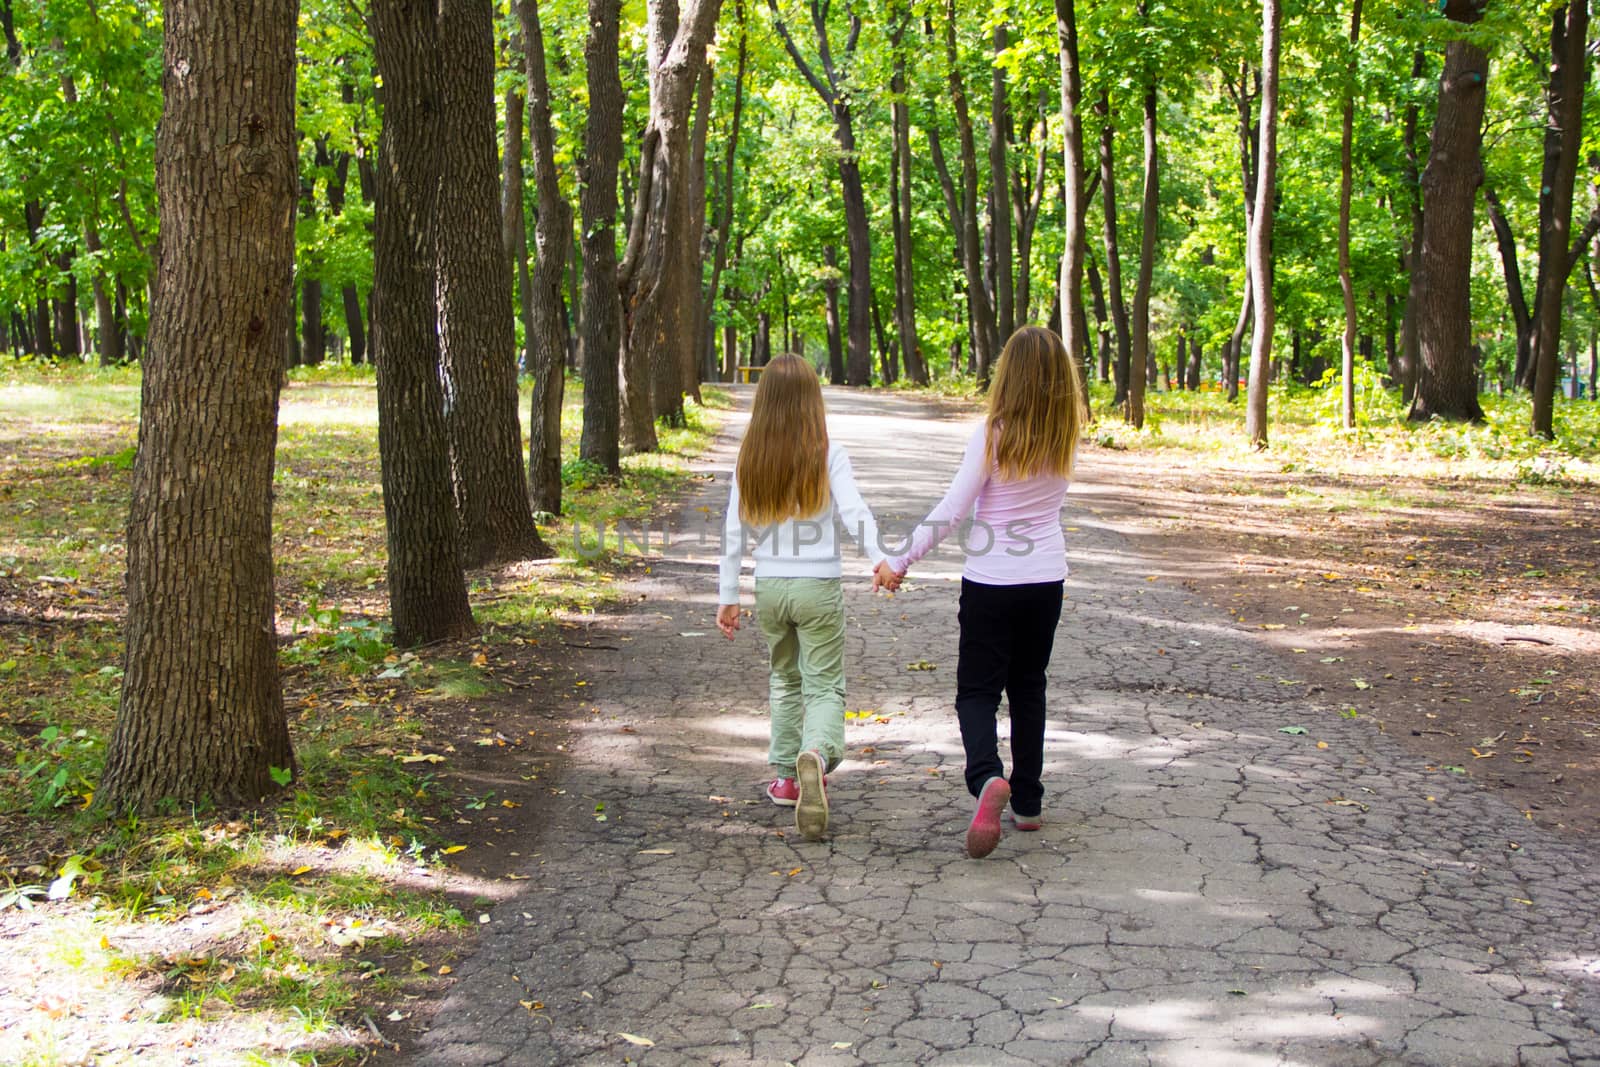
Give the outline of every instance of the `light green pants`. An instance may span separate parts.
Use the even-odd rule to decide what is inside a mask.
[[[771,732],[769,762],[779,777],[794,777],[796,756],[802,751],[814,750],[822,757],[829,772],[842,760],[844,751],[844,617],[841,580],[834,578],[761,578],[756,581],[756,616],[770,650],[770,680]]]

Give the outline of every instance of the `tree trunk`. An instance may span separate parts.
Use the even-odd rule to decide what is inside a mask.
[[[1145,89],[1143,109],[1144,153],[1144,182],[1141,230],[1141,253],[1133,307],[1131,363],[1138,370],[1130,376],[1126,411],[1127,420],[1136,430],[1143,426],[1145,385],[1151,369],[1150,328],[1149,306],[1159,226],[1159,165],[1157,139],[1157,87],[1153,82]]]
[[[1262,85],[1259,121],[1257,179],[1254,216],[1249,245],[1255,323],[1252,344],[1245,430],[1250,443],[1257,448],[1265,448],[1268,436],[1268,386],[1275,318],[1272,284],[1274,270],[1272,246],[1279,91],[1279,65],[1281,14],[1280,0],[1263,0],[1263,56],[1261,68]]]
[[[1544,188],[1548,194],[1541,197],[1540,264],[1536,297],[1532,420],[1530,430],[1535,435],[1553,440],[1553,401],[1559,374],[1557,349],[1560,341],[1562,303],[1569,274],[1587,240],[1573,243],[1570,235],[1574,185],[1582,143],[1583,97],[1588,78],[1586,54],[1589,17],[1588,0],[1569,0],[1564,9],[1557,7],[1551,16],[1551,63],[1547,87],[1548,122],[1545,133]]]
[[[1401,321],[1398,357],[1391,373],[1402,389],[1402,402],[1408,406],[1413,402],[1420,363],[1420,353],[1414,292],[1423,234],[1424,214],[1420,174],[1420,157],[1417,147],[1418,105],[1414,102],[1407,105],[1402,133],[1404,156],[1404,176],[1411,224],[1409,241],[1402,251],[1401,265],[1406,275],[1408,288]],[[1412,80],[1420,80],[1425,69],[1425,53],[1419,48],[1413,55]]]
[[[1255,164],[1257,152],[1258,128],[1252,113],[1252,105],[1260,96],[1260,79],[1258,71],[1254,79],[1255,91],[1251,92],[1251,75],[1247,61],[1242,63],[1236,90],[1230,78],[1225,80],[1237,112],[1236,123],[1246,235],[1246,260],[1239,314],[1222,356],[1228,399],[1230,403],[1238,399],[1239,375],[1244,337],[1251,327],[1254,309],[1248,235],[1253,229],[1256,186]]]
[[[523,159],[525,153],[524,110],[527,106],[526,95],[514,84],[504,91],[502,106],[504,118],[501,164],[501,241],[515,280],[518,319],[523,329],[524,346],[516,361],[519,368],[531,373],[532,361],[530,354],[535,333],[531,285],[529,273],[525,206],[526,178]],[[523,35],[520,29],[512,34],[509,44],[508,66],[525,65]],[[530,455],[530,483],[536,475]]]
[[[579,458],[602,468],[612,478],[620,475],[620,425],[619,360],[622,333],[621,302],[617,276],[618,171],[622,154],[622,124],[625,99],[618,72],[621,0],[588,0],[589,31],[584,49],[589,104],[583,154],[579,166],[583,275],[581,322],[584,384],[583,424]]]
[[[1103,286],[1098,268],[1089,248],[1085,233],[1085,257],[1090,290],[1096,316],[1098,377],[1101,382],[1111,381],[1112,347],[1111,335],[1112,331]]]
[[[680,268],[683,278],[683,297],[680,308],[681,321],[677,337],[683,390],[698,404],[703,404],[700,384],[708,308],[702,290],[706,215],[707,155],[711,108],[715,82],[715,69],[709,58],[700,75],[691,140],[687,196],[681,198],[685,238],[679,244]],[[675,425],[685,425],[681,394],[675,415]]]
[[[1520,271],[1516,239],[1494,187],[1484,184],[1483,193],[1501,259],[1506,286],[1508,307],[1511,311],[1515,335],[1515,356],[1513,372],[1513,384],[1519,386],[1525,384],[1532,361],[1533,339],[1533,318],[1526,299],[1526,291]]]
[[[440,373],[435,237],[440,181],[443,110],[439,40],[440,29],[435,0],[373,0],[368,16],[384,95],[384,118],[376,170],[373,315],[379,418],[379,437],[388,552],[387,574],[395,645],[401,647],[466,636],[474,631],[462,567],[461,528],[454,504]]]
[[[927,362],[922,353],[916,329],[914,280],[914,250],[911,230],[912,196],[909,106],[905,100],[908,89],[904,36],[911,14],[907,4],[891,32],[891,42],[894,52],[894,72],[891,79],[891,118],[893,133],[893,178],[891,190],[892,221],[895,251],[896,321],[905,361],[906,374],[915,384],[926,385],[929,379]]]
[[[1009,44],[1007,27],[1002,22],[991,31],[996,63],[991,64],[991,103],[988,154],[992,214],[991,235],[994,253],[994,288],[997,344],[1004,344],[1016,327],[1013,279],[1014,265],[1009,153],[1013,126],[1004,69],[998,61]]]
[[[995,312],[985,287],[982,268],[982,249],[978,229],[977,189],[978,181],[974,134],[956,44],[956,0],[946,0],[944,36],[947,77],[955,112],[961,155],[961,213],[959,221],[963,231],[961,246],[967,291],[967,304],[973,340],[974,371],[980,388],[987,388],[993,364],[1000,350]]]
[[[1417,386],[1409,417],[1418,422],[1434,418],[1482,422],[1470,333],[1470,277],[1474,202],[1483,174],[1480,152],[1488,66],[1487,53],[1467,40],[1456,40],[1448,44],[1429,159],[1421,180],[1426,207],[1418,270],[1414,281],[1420,360]],[[1471,0],[1448,0],[1444,14],[1456,22],[1476,22],[1482,13]]]
[[[551,102],[538,0],[516,0],[525,47],[525,71],[528,90],[528,136],[538,208],[535,232],[535,262],[528,284],[531,332],[528,336],[530,368],[535,379],[530,408],[529,491],[537,510],[559,516],[562,506],[561,420],[568,344],[564,296],[566,259],[572,239],[572,210],[561,191],[555,157]]]
[[[63,291],[60,297],[52,300],[55,336],[58,356],[77,362],[82,354],[78,316],[78,298],[76,275],[72,272],[75,257],[72,251],[65,251],[55,258],[55,264],[62,278]]]
[[[736,17],[739,27],[739,40],[734,92],[729,134],[724,149],[724,159],[721,174],[721,202],[719,207],[711,276],[703,297],[703,305],[708,319],[721,290],[721,280],[728,263],[728,256],[734,220],[735,186],[735,170],[744,103],[746,74],[748,63],[748,41],[743,0],[736,0]],[[732,381],[736,359],[736,334],[725,325],[726,350],[734,355],[729,357],[720,377]],[[731,319],[731,310],[723,321]],[[714,339],[707,340],[714,348]]]
[[[840,148],[839,170],[846,225],[847,248],[849,255],[847,380],[852,387],[871,384],[871,316],[870,226],[859,167],[850,96],[841,88],[840,75],[835,69],[826,21],[827,5],[812,4],[811,16],[818,47],[820,74],[806,62],[781,16],[776,0],[768,0],[776,28],[799,72],[827,106],[834,123],[835,138]],[[843,52],[846,67],[852,62],[863,23],[859,15],[852,11]]]
[[[1080,112],[1082,91],[1074,0],[1055,0],[1061,88],[1061,107],[1064,123],[1064,248],[1059,281],[1062,325],[1067,353],[1074,362],[1084,364],[1087,358],[1086,317],[1083,305],[1082,276],[1087,247],[1086,222],[1087,203],[1084,193],[1084,163]],[[1098,281],[1095,277],[1096,302],[1101,304]],[[1103,307],[1096,307],[1099,318],[1104,319]]]
[[[1107,295],[1116,337],[1116,353],[1113,361],[1114,403],[1120,406],[1126,404],[1130,375],[1131,345],[1128,309],[1123,296],[1114,171],[1114,127],[1110,116],[1108,98],[1103,93],[1095,110],[1104,120],[1100,144],[1101,193],[1106,257],[1106,275]]]
[[[272,553],[271,505],[282,339],[291,321],[295,197],[295,0],[266,0],[246,7],[223,0],[169,0],[164,9],[165,108],[155,137],[156,183],[161,211],[160,251],[127,538],[127,635],[121,703],[96,800],[106,810],[151,809],[161,802],[252,805],[277,789],[270,772],[295,769],[278,676]]]
[[[828,270],[823,282],[826,334],[829,359],[829,380],[833,385],[845,384],[846,378],[838,296],[839,285],[836,249],[832,244],[823,246],[823,261]]]
[[[534,525],[523,469],[516,374],[512,276],[501,233],[492,11],[489,0],[442,0],[438,45],[445,71],[441,130],[443,159],[436,239],[438,258],[438,315],[447,427],[456,503],[462,527],[462,557],[467,566],[550,556]]]
[[[690,116],[720,0],[691,0],[680,22],[675,0],[651,0],[650,9],[653,64],[650,87],[650,118],[641,144],[639,182],[626,252],[618,272],[624,312],[623,363],[627,373],[625,399],[626,429],[629,445],[642,452],[657,448],[651,401],[642,375],[654,366],[657,385],[664,385],[681,402],[681,384],[677,382],[680,315],[687,280],[677,268],[687,215],[680,199],[691,194],[690,151]]]
[[[1341,175],[1338,244],[1339,271],[1344,309],[1344,329],[1341,348],[1342,364],[1341,421],[1346,430],[1355,427],[1355,395],[1354,380],[1356,335],[1358,326],[1350,256],[1350,234],[1352,183],[1352,152],[1355,93],[1354,82],[1357,71],[1356,47],[1359,40],[1362,0],[1353,0],[1350,35],[1350,56],[1347,71],[1348,84],[1344,91],[1341,136]]]

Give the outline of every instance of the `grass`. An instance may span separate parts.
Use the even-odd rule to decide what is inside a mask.
[[[1088,432],[1091,439],[1104,446],[1153,453],[1186,453],[1240,470],[1422,478],[1481,478],[1513,484],[1554,486],[1600,482],[1600,405],[1589,401],[1557,400],[1554,442],[1530,436],[1531,402],[1526,393],[1481,396],[1487,421],[1477,425],[1436,421],[1422,425],[1408,422],[1398,392],[1384,389],[1374,375],[1365,375],[1358,390],[1356,428],[1347,431],[1340,426],[1338,381],[1316,389],[1294,384],[1273,386],[1269,400],[1269,448],[1260,454],[1251,449],[1244,433],[1245,397],[1230,403],[1218,389],[1146,393],[1146,426],[1135,432],[1111,406],[1111,386],[1093,382],[1090,398],[1098,419]]]
[[[292,788],[272,807],[246,812],[193,809],[111,819],[91,807],[122,682],[123,545],[140,390],[139,370],[9,364],[0,369],[0,711],[0,930],[13,926],[12,950],[0,963],[0,1009],[0,1062],[78,1062],[96,1029],[143,1025],[160,1044],[189,1042],[259,1063],[338,1062],[367,1037],[354,1005],[403,994],[438,977],[442,955],[468,924],[438,884],[450,854],[447,811],[477,798],[456,795],[427,762],[402,759],[429,746],[428,707],[461,705],[501,691],[485,657],[503,645],[533,645],[550,622],[609,603],[623,563],[617,551],[472,575],[471,592],[484,637],[470,647],[399,653],[389,645],[383,587],[385,553],[373,378],[366,368],[296,369],[280,404],[274,540],[285,695],[299,766]],[[663,429],[660,453],[628,457],[620,481],[569,463],[563,523],[588,527],[642,519],[690,479],[689,459],[713,434],[725,395],[711,389],[704,409],[691,403],[685,427]],[[572,382],[563,419],[563,452],[575,454],[581,425],[581,385]],[[410,959],[401,974],[371,963],[375,950]]]

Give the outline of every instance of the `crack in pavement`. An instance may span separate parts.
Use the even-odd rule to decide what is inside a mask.
[[[811,844],[793,834],[790,812],[765,802],[765,647],[749,626],[732,646],[714,632],[715,546],[666,553],[630,588],[638,607],[596,631],[589,691],[596,713],[579,724],[552,821],[515,897],[499,905],[418,1055],[431,1064],[1035,1064],[1600,1065],[1600,888],[1594,856],[1580,843],[1545,833],[1474,784],[1425,766],[1384,737],[1312,698],[1285,699],[1292,665],[1173,584],[1145,581],[1156,569],[1069,494],[1065,515],[1073,573],[1051,668],[1044,830],[1009,834],[988,860],[967,860],[960,844],[970,810],[953,712],[959,555],[947,547],[919,567],[896,598],[870,596],[865,561],[847,556],[849,708],[847,760],[831,779],[832,836]],[[958,461],[969,421],[913,398],[829,391],[830,432],[850,448],[864,494],[881,519],[915,520],[938,496]],[[728,439],[704,463],[715,475],[683,513],[719,524],[735,447]],[[1082,456],[1079,479],[1095,480],[1093,450]]]

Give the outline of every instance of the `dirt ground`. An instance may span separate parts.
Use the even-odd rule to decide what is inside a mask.
[[[1128,533],[1159,566],[1157,580],[1173,580],[1232,615],[1237,625],[1295,656],[1295,682],[1320,701],[1371,722],[1434,767],[1482,781],[1542,826],[1585,835],[1600,830],[1600,501],[1595,487],[1359,477],[1232,468],[1213,457],[1151,456],[1091,447],[1081,467],[1075,502]]]

